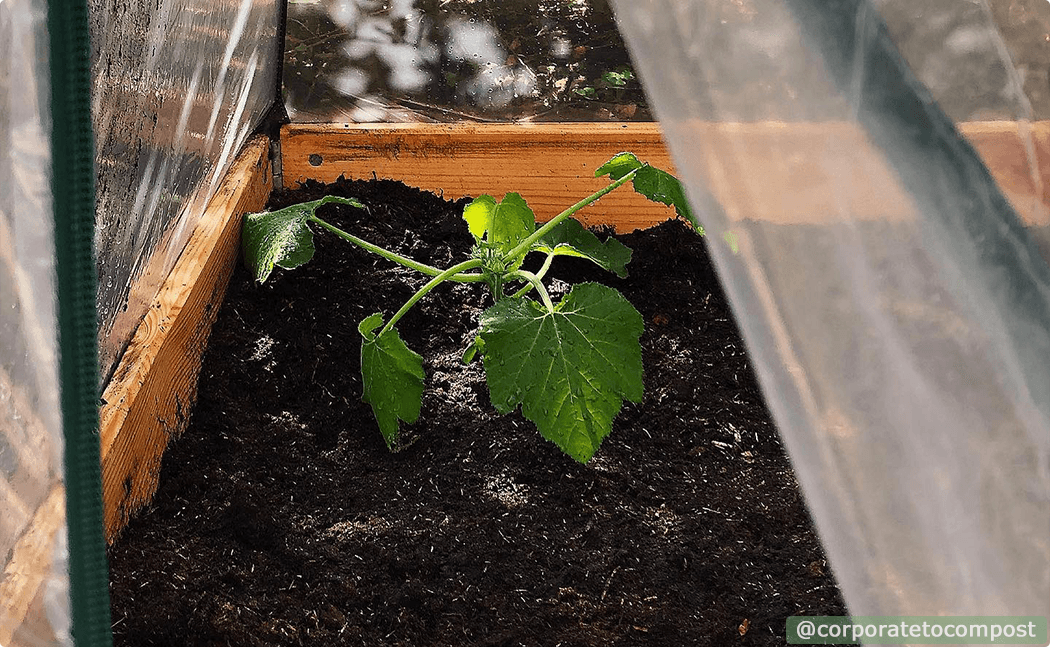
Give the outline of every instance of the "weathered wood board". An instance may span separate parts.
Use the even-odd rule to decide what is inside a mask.
[[[148,503],[156,489],[162,454],[169,440],[185,428],[195,397],[200,362],[211,328],[237,258],[242,214],[262,209],[273,185],[268,157],[269,140],[259,136],[247,144],[210,203],[180,257],[132,339],[104,393],[100,421],[103,497],[107,537],[111,543],[135,511]]]

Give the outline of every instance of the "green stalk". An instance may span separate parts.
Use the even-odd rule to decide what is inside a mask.
[[[482,259],[470,259],[441,272],[422,287],[397,311],[376,337],[380,337],[394,326],[397,321],[401,318],[425,295],[440,284],[447,280],[456,280],[455,277],[461,272],[482,266]],[[474,276],[472,275],[459,275],[463,276]]]
[[[545,275],[551,266],[553,259],[556,255],[552,252],[549,252],[542,266],[536,274],[536,277],[541,280]],[[533,289],[533,285],[530,283],[523,287],[514,294],[513,294],[511,298],[519,298],[523,296]]]
[[[505,297],[504,293],[503,282],[504,276],[497,273],[498,274],[493,274],[491,286],[494,300],[497,301]]]
[[[508,275],[510,277],[519,277],[529,282],[532,288],[537,290],[544,305],[549,312],[553,314],[555,309],[550,297],[540,279],[533,273],[523,270],[518,270]]]
[[[546,223],[512,250],[506,257],[511,259],[516,258],[526,253],[533,244],[562,221],[634,178],[639,169],[635,169],[593,194],[571,206]]]
[[[338,236],[366,250],[377,254],[387,259],[425,274],[434,277],[443,275],[447,272],[390,251],[357,237],[334,226],[315,216],[311,215],[307,220],[314,222]],[[461,274],[455,273],[451,276],[447,276],[444,280],[452,280],[458,282],[476,282],[484,280],[484,276],[480,273],[472,274]]]

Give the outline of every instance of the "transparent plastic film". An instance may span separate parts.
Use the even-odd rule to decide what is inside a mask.
[[[639,83],[635,77],[607,1],[519,0],[512,2],[478,2],[474,0],[395,0],[387,3],[368,0],[323,0],[290,3],[285,59],[284,99],[291,120],[299,122],[328,122],[589,121],[651,120]]]
[[[145,6],[105,0],[91,0],[93,115],[97,145],[97,212],[98,306],[102,378],[108,375],[184,246],[206,204],[238,150],[273,103],[279,59],[279,3],[272,0],[241,0],[215,3],[192,0],[166,0]]]
[[[69,597],[67,572],[59,557],[66,534],[57,350],[52,209],[49,84],[46,4],[38,0],[7,0],[0,3],[0,341],[0,555],[4,558],[0,590],[0,645],[54,645],[68,642]]]
[[[1046,615],[1050,604],[1050,277],[1044,240],[1047,224],[1041,165],[1046,153],[1046,124],[1031,122],[1033,97],[1027,97],[1000,22],[1012,15],[982,3],[741,0],[686,1],[614,2],[619,23],[692,202],[705,226],[713,256],[850,611],[859,615]]]

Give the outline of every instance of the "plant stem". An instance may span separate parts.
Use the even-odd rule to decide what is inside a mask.
[[[553,259],[556,255],[555,253],[551,252],[547,256],[543,264],[536,274],[537,278],[543,279],[546,274],[549,270],[551,266]]]
[[[549,269],[556,254],[550,252],[539,270],[536,274],[536,277],[541,280],[545,275]],[[523,287],[511,296],[513,298],[518,298],[523,296],[533,289],[533,284],[530,283]]]
[[[447,280],[455,280],[455,276],[473,276],[458,273],[480,267],[483,262],[479,259],[470,259],[439,273],[421,288],[398,310],[380,332],[377,338],[393,327],[395,323],[409,311],[420,299],[437,286]]]
[[[524,240],[506,256],[511,259],[516,258],[527,252],[533,244],[562,221],[634,178],[639,169],[634,169],[626,174],[621,178],[611,183],[605,187],[571,206],[553,218]]]
[[[315,216],[310,216],[308,220],[314,222],[340,237],[361,247],[366,250],[377,254],[385,258],[430,276],[440,276],[446,272],[442,270],[390,251],[359,238]],[[484,276],[480,273],[472,274],[456,274],[446,277],[446,280],[452,280],[458,282],[476,282],[484,280]]]
[[[554,306],[547,292],[540,279],[533,273],[523,270],[518,270],[508,275],[508,277],[519,277],[529,282],[533,288],[537,290],[544,305],[549,313],[554,313]]]

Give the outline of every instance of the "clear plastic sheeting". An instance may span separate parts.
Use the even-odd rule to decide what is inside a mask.
[[[1013,10],[993,12],[985,2],[911,1],[711,0],[707,2],[616,0],[617,17],[689,194],[704,223],[720,274],[850,610],[858,615],[1047,615],[1050,607],[1050,272],[1034,241],[1047,226],[1045,206],[1015,212],[950,119],[1012,119],[986,127],[1020,133],[1020,163],[1033,187],[1043,186],[1027,121],[1032,112],[1010,54],[1019,44],[1003,40]],[[1046,3],[1003,2],[1037,11],[1047,12]]]
[[[278,0],[161,0],[155,3],[129,3],[118,0],[90,0],[92,40],[93,109],[97,154],[97,230],[99,345],[102,378],[109,374],[185,244],[207,202],[244,141],[274,102],[280,51],[277,41],[280,13]]]
[[[475,0],[309,0],[290,3],[285,59],[284,99],[290,119],[301,122],[401,122],[478,120],[483,121],[538,120],[555,121],[651,120],[607,0],[515,0],[511,2],[479,2]]]
[[[0,555],[4,559],[0,588],[0,645],[54,645],[68,639],[67,627],[54,627],[49,619],[69,616],[68,579],[65,567],[52,567],[52,558],[65,540],[64,493],[62,482],[62,435],[59,409],[53,231],[50,216],[52,212],[46,6],[39,0],[6,0],[0,3],[0,341]]]
[[[942,109],[955,121],[1031,119],[1030,103],[1037,103],[1039,118],[1050,117],[1048,74],[1050,63],[1046,55],[1046,36],[1050,31],[1050,10],[1042,0],[1019,0],[960,3],[953,0],[924,0],[920,14],[911,0],[877,0],[874,4],[885,21],[896,45],[917,77],[929,90]]]

